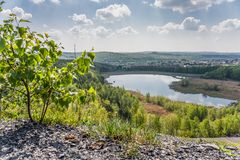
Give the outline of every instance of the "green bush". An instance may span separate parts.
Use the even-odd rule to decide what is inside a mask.
[[[189,85],[189,80],[187,79],[182,79],[181,82],[181,86],[184,87],[188,87]]]
[[[78,88],[73,85],[74,80],[77,75],[82,75],[88,72],[89,69],[93,62],[95,55],[93,52],[83,52],[81,56],[70,63],[66,64],[66,66],[61,68],[57,68],[56,64],[59,58],[62,54],[62,47],[49,38],[48,33],[42,34],[31,31],[29,27],[26,27],[22,24],[29,22],[26,20],[17,18],[15,14],[11,13],[8,19],[3,21],[3,24],[0,24],[0,100],[1,106],[6,106],[14,104],[19,106],[26,107],[29,119],[32,121],[36,121],[42,122],[50,105],[53,103],[58,106],[67,107],[70,103],[76,99],[84,103],[83,98],[79,98],[85,96],[86,91]],[[40,116],[34,116],[38,119],[33,118],[34,113],[33,107],[38,107],[42,109],[37,111],[39,111]],[[4,2],[0,2],[0,12],[2,11],[1,6]]]

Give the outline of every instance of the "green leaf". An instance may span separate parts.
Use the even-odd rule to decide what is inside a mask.
[[[11,16],[15,17],[17,15],[13,13],[10,13],[9,16]]]
[[[90,89],[88,91],[89,94],[96,95],[96,92],[94,88],[92,87],[90,87]]]
[[[0,52],[4,50],[5,49],[5,45],[6,43],[4,39],[0,38]]]
[[[27,78],[29,81],[33,81],[33,79],[34,79],[36,75],[35,74],[32,70],[30,70],[26,72],[27,76]]]
[[[88,58],[89,56],[92,61],[93,61],[95,57],[95,53],[91,52],[88,52]]]
[[[29,20],[21,19],[18,21],[21,23],[29,23],[30,21]]]
[[[19,47],[17,48],[22,48],[23,40],[22,39],[18,39],[17,41],[16,39],[16,45]]]
[[[48,50],[45,48],[40,48],[40,53],[45,57],[49,54]]]
[[[49,35],[46,33],[44,33],[46,38],[49,38]]]
[[[26,33],[27,29],[27,28],[22,27],[18,27],[18,31],[21,37]]]
[[[83,90],[79,90],[78,95],[79,100],[81,103],[85,103],[86,97],[85,91]]]
[[[34,57],[37,62],[40,62],[41,61],[41,57],[39,55],[35,55]]]
[[[37,78],[40,79],[42,79],[44,77],[42,73],[41,72],[37,74]]]
[[[87,53],[85,50],[83,53],[82,51],[81,57],[85,57]]]
[[[32,50],[35,51],[39,51],[40,46],[38,44],[37,46],[33,46]]]
[[[38,37],[43,38],[45,37],[41,34],[37,34]]]
[[[49,46],[53,48],[55,48],[55,43],[52,39],[50,42],[49,40]]]

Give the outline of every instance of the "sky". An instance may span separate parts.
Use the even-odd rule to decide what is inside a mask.
[[[34,31],[42,33],[47,32],[55,40],[63,45],[65,51],[73,51],[76,43],[77,51],[90,50],[94,47],[96,51],[134,52],[143,51],[206,51],[229,52],[240,52],[240,0],[5,0],[4,9],[0,14],[0,20],[7,18],[9,13],[15,13],[20,18],[27,19],[32,22],[27,25]]]

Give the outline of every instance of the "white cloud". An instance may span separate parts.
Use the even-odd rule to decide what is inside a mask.
[[[110,21],[123,18],[126,16],[130,16],[131,14],[131,12],[127,5],[123,4],[112,4],[105,8],[99,9],[96,11],[96,17],[102,20],[108,20]]]
[[[93,29],[93,31],[92,31],[95,36],[101,38],[107,38],[112,36],[113,34],[111,30],[106,28],[102,26],[98,26],[97,28]]]
[[[204,32],[208,31],[207,26],[205,25],[200,25],[198,31],[200,32]]]
[[[170,22],[162,26],[155,26],[157,25],[149,26],[147,27],[147,31],[150,32],[156,32],[160,34],[166,34],[170,32],[171,31],[177,30],[181,29],[181,25],[179,24],[174,23]]]
[[[35,4],[41,4],[47,1],[45,0],[29,0]],[[54,4],[58,5],[62,2],[59,0],[49,0],[50,2]]]
[[[99,26],[95,28],[86,28],[79,26],[72,26],[74,27],[70,28],[68,32],[69,32],[76,37],[83,38],[81,39],[92,38],[107,38],[113,36],[114,34],[111,29],[108,29],[102,26]]]
[[[72,34],[75,38],[88,39],[96,38],[100,38],[102,39],[114,37],[118,35],[135,35],[139,33],[132,27],[130,26],[125,27],[115,30],[110,29],[103,26],[91,27],[82,26],[78,25],[76,25],[74,26],[67,31]]]
[[[58,5],[62,2],[60,0],[49,0],[53,3]]]
[[[13,13],[12,12],[10,9],[3,9],[1,13],[0,11],[1,18],[2,16],[5,20],[8,16],[9,18],[9,14]]]
[[[148,26],[147,29],[148,32],[156,32],[160,34],[166,34],[172,31],[182,30],[191,31],[196,31],[201,32],[207,30],[206,26],[204,25],[200,25],[200,20],[193,17],[187,17],[180,23],[179,24],[177,23],[170,22],[162,26]]]
[[[152,5],[158,8],[169,9],[180,12],[180,13],[189,12],[202,9],[207,9],[213,6],[213,5],[217,5],[226,2],[232,2],[236,0],[155,0],[154,4]]]
[[[90,1],[98,3],[105,2],[109,0],[90,0]]]
[[[83,39],[85,38],[86,40],[86,38],[90,38],[92,35],[91,31],[88,29],[83,28],[80,26],[74,26],[67,31],[70,33],[75,37]]]
[[[142,3],[143,4],[149,4],[149,2],[145,0],[143,0]]]
[[[28,13],[25,12],[22,8],[18,7],[14,7],[12,10],[12,14],[13,13],[20,19],[26,19],[27,20],[32,18],[32,14]]]
[[[195,31],[199,29],[199,25],[200,21],[199,19],[195,19],[194,17],[188,17],[184,19],[181,25],[185,30],[191,30]]]
[[[46,1],[44,0],[29,0],[32,2],[36,4],[40,4]]]
[[[63,32],[59,30],[55,29],[52,29],[47,32],[49,34],[50,38],[51,38],[57,41],[60,41],[63,36]]]
[[[71,17],[75,24],[80,24],[89,25],[93,25],[93,22],[90,18],[89,20],[85,14],[81,14],[77,15],[79,14],[74,13],[72,17],[71,15]]]
[[[240,32],[240,19],[229,19],[225,20],[216,25],[212,26],[211,31],[218,33],[227,32],[239,30]]]
[[[123,28],[122,28],[116,31],[118,33],[116,34],[125,35],[134,35],[139,33],[133,28],[134,27],[128,26]]]
[[[26,13],[22,8],[18,7],[14,7],[12,10],[8,9],[5,10],[5,9],[0,13],[1,17],[3,17],[5,19],[9,17],[9,13],[10,14],[12,13],[16,15],[18,19],[23,19],[28,20],[32,18],[32,14],[30,13]]]

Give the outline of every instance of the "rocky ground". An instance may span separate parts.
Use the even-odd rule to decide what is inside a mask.
[[[169,136],[159,136],[158,138],[162,145],[155,146],[151,145],[127,145],[122,142],[112,141],[104,137],[92,138],[81,128],[64,127],[59,125],[54,126],[36,125],[26,121],[4,122],[6,121],[0,123],[0,159],[54,159],[91,159],[96,160],[109,159],[113,160],[118,159],[149,159],[147,160],[156,159],[192,159],[200,159],[204,160],[209,159],[213,160],[224,159],[240,159],[240,152],[237,148],[228,146],[226,148],[232,156],[223,152],[217,145],[213,144],[192,142]]]

